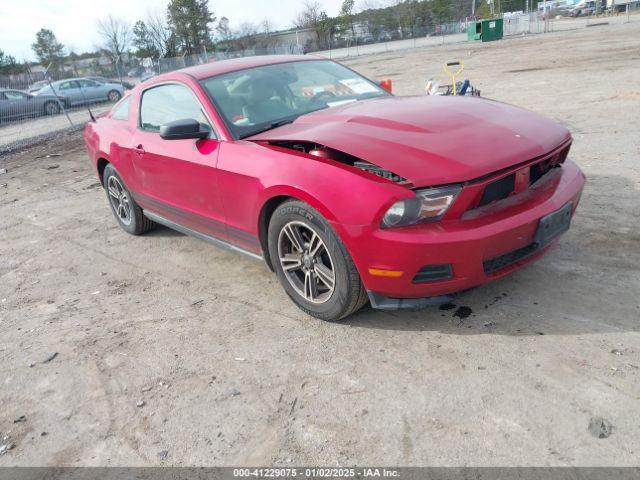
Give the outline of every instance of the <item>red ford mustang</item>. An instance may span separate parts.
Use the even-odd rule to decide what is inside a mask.
[[[394,97],[373,82],[337,63],[308,56],[270,56],[222,61],[161,75],[136,87],[106,115],[86,125],[84,136],[87,149],[119,225],[130,234],[143,234],[157,223],[265,261],[276,274],[286,292],[303,311],[326,320],[342,319],[369,302],[375,309],[417,308],[444,302],[451,294],[496,279],[538,258],[568,229],[586,180],[577,165],[567,158],[572,138],[568,130],[545,118],[495,101],[462,97]]]

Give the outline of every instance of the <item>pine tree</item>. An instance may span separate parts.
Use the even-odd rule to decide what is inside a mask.
[[[178,48],[182,53],[191,54],[200,53],[203,48],[211,48],[213,44],[212,45],[210,24],[214,22],[215,18],[208,5],[208,0],[170,0],[167,9],[168,24],[175,39]]]

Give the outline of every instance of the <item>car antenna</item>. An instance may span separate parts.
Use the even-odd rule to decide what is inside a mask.
[[[93,114],[90,108],[89,104],[87,104],[87,107],[88,111],[91,121],[95,123],[96,121],[96,119]]]

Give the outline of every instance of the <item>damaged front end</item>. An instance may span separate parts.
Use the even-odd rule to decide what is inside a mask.
[[[414,185],[407,179],[387,169],[363,160],[344,152],[313,142],[304,141],[278,140],[272,140],[262,144],[269,148],[294,151],[299,155],[318,158],[329,161],[337,162],[405,187],[412,190],[415,195],[411,197],[398,200],[390,206],[384,215],[380,224],[380,228],[392,228],[436,221],[441,219],[447,211],[460,191],[461,185],[453,185],[434,188],[413,189]]]
[[[353,167],[385,179],[397,184],[410,187],[411,183],[405,178],[384,168],[365,161],[347,153],[314,142],[302,141],[287,141],[272,141],[264,142],[263,145],[271,148],[287,150],[291,150],[315,157],[333,161]]]

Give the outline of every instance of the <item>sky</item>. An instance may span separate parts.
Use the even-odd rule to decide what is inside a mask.
[[[0,0],[0,49],[19,60],[36,60],[30,46],[35,40],[35,33],[42,28],[51,29],[62,44],[78,53],[95,50],[100,41],[95,32],[96,20],[104,17],[110,13],[127,21],[132,24],[145,17],[148,11],[165,11],[168,0]],[[290,27],[293,19],[301,8],[303,0],[209,0],[210,7],[217,18],[227,16],[233,29],[244,22],[260,23],[264,18],[269,19],[274,28],[280,29]],[[328,15],[337,15],[342,0],[319,0]]]

